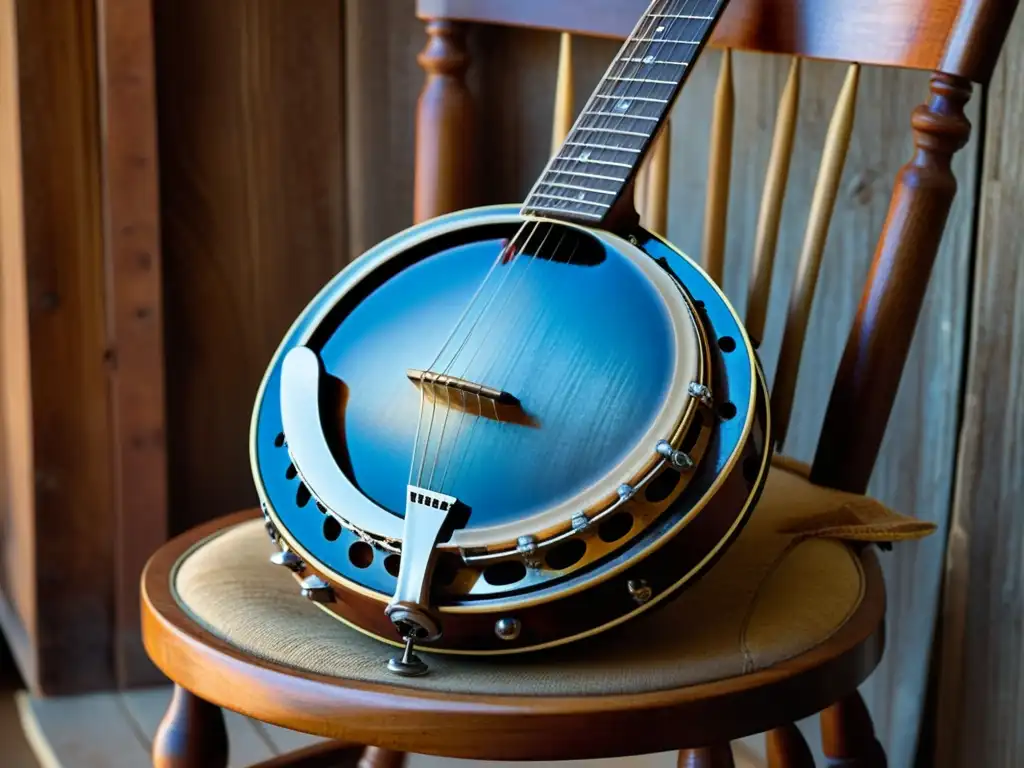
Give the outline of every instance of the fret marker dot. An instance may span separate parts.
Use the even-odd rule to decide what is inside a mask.
[[[659,26],[658,28],[657,26],[656,32],[662,32],[666,29],[665,28],[664,26]]]
[[[615,106],[615,110],[619,112],[627,112],[631,105],[631,101],[626,99],[618,101]]]
[[[588,160],[592,154],[590,150],[585,150],[579,154],[579,160]]]
[[[643,58],[643,62],[646,64],[650,64],[654,63],[655,59],[655,55],[648,55]]]
[[[577,195],[577,199],[580,201],[586,201],[586,194],[585,192],[581,192]]]

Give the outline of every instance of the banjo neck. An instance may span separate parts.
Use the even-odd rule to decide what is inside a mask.
[[[693,65],[704,48],[728,0],[653,0],[619,51],[582,110],[557,153],[551,159],[527,197],[521,211],[523,215],[563,220],[598,227],[608,222],[622,197],[631,189],[632,182],[664,124]]]

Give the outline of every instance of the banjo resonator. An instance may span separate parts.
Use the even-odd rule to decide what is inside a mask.
[[[731,303],[697,263],[628,216],[631,181],[723,8],[723,0],[686,0],[686,14],[680,0],[653,0],[522,206],[474,207],[418,224],[368,250],[331,280],[301,313],[273,356],[257,395],[250,430],[251,463],[277,565],[293,575],[301,594],[348,626],[402,649],[387,665],[399,676],[427,673],[422,653],[499,655],[540,650],[605,632],[678,594],[712,566],[748,520],[764,484],[771,453],[767,390],[758,358]]]

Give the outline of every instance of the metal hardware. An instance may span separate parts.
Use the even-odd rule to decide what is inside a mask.
[[[535,552],[537,548],[536,538],[529,535],[524,535],[517,538],[517,551],[523,554],[529,554]]]
[[[304,564],[302,559],[293,552],[286,550],[282,550],[271,555],[269,559],[272,564],[285,567],[294,572],[302,571]]]
[[[662,440],[657,443],[656,449],[658,453],[668,459],[675,468],[682,470],[687,470],[694,468],[694,463],[690,456],[683,451],[674,449],[667,440]]]
[[[691,382],[687,391],[691,396],[700,400],[701,404],[708,408],[713,407],[713,400],[711,391],[706,385],[695,382]]]
[[[538,569],[542,566],[540,560],[535,556],[538,548],[536,537],[528,535],[524,535],[517,538],[517,552],[521,555],[524,562],[530,569]]]
[[[428,671],[428,667],[418,656],[413,653],[414,644],[416,639],[414,635],[410,634],[405,640],[405,647],[401,657],[396,656],[390,659],[387,666],[390,671],[398,675],[408,677],[415,677],[425,675]]]
[[[573,515],[571,523],[573,531],[582,531],[589,527],[590,523],[590,519],[582,512],[578,512]]]
[[[627,584],[627,588],[632,599],[638,604],[642,605],[649,601],[653,594],[653,590],[644,579],[630,580]]]
[[[501,639],[507,641],[513,641],[519,637],[521,630],[521,622],[513,618],[504,618],[495,623],[495,634]]]
[[[616,489],[621,500],[625,501],[631,499],[635,494],[637,489],[627,484],[622,484]]]
[[[627,239],[632,245],[637,246],[639,245],[639,242],[635,235],[630,234]]]
[[[395,592],[384,612],[405,636],[415,631],[418,639],[433,640],[441,635],[439,620],[430,613],[430,575],[437,542],[444,524],[457,501],[454,497],[410,485],[407,489],[406,510],[401,561]]]
[[[333,602],[334,594],[332,589],[328,583],[318,576],[312,575],[301,581],[301,595],[314,602],[323,603]]]

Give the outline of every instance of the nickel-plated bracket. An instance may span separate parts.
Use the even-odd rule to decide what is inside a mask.
[[[418,641],[429,641],[439,637],[442,631],[440,619],[430,607],[430,580],[435,562],[435,548],[445,524],[457,501],[454,497],[410,485],[407,490],[406,510],[402,540],[402,552],[396,590],[385,612],[407,642],[403,657],[390,660],[389,669],[399,674],[408,675],[426,673],[426,666],[412,654],[413,644]]]

